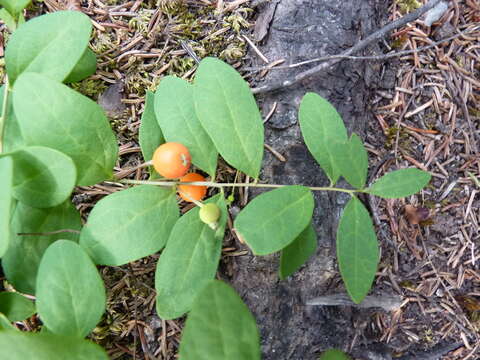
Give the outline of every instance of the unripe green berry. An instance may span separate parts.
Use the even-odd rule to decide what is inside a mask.
[[[215,225],[219,218],[221,214],[219,207],[216,204],[212,203],[208,203],[201,207],[199,214],[201,221],[207,224],[212,227],[212,225]]]

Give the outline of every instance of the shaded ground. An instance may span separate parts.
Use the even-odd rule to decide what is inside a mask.
[[[377,214],[383,242],[382,261],[376,283],[376,288],[389,290],[402,295],[404,302],[401,309],[389,315],[377,314],[369,326],[379,331],[380,341],[388,343],[400,352],[410,348],[425,348],[446,340],[450,342],[460,341],[465,345],[444,359],[474,359],[480,356],[479,323],[480,277],[478,260],[480,251],[478,180],[480,167],[479,100],[480,94],[478,50],[480,31],[478,24],[480,9],[478,2],[460,1],[454,3],[439,21],[430,28],[417,21],[392,35],[392,45],[399,49],[414,49],[462,32],[468,33],[452,41],[443,43],[431,49],[400,58],[392,65],[396,71],[395,85],[377,91],[373,104],[377,122],[371,123],[366,140],[371,146],[371,153],[380,160],[390,154],[394,155],[379,170],[378,175],[398,167],[415,166],[433,173],[433,181],[422,194],[399,201],[383,201],[373,203],[373,211]],[[391,19],[400,16],[400,7],[392,6],[390,13]],[[384,136],[375,136],[383,131]]]
[[[480,261],[479,238],[480,178],[479,141],[479,36],[480,5],[474,0],[455,0],[445,15],[430,28],[417,21],[399,30],[384,42],[370,48],[365,54],[416,48],[465,30],[468,34],[425,51],[395,59],[389,63],[349,61],[292,89],[258,98],[265,115],[277,104],[273,117],[268,120],[266,142],[286,157],[286,163],[267,150],[262,178],[281,183],[324,184],[326,180],[303,146],[295,121],[298,102],[305,91],[316,91],[333,101],[351,129],[363,136],[371,157],[370,175],[374,178],[389,170],[410,166],[426,169],[435,175],[431,185],[421,194],[402,200],[370,202],[382,248],[382,258],[373,294],[398,294],[403,300],[402,308],[393,312],[359,310],[351,307],[304,307],[305,299],[319,295],[343,292],[334,257],[334,236],[339,212],[346,199],[328,194],[318,194],[315,222],[319,235],[319,251],[295,277],[280,283],[276,277],[276,257],[252,258],[231,232],[227,234],[219,277],[232,281],[255,314],[263,335],[262,344],[266,359],[313,359],[326,347],[337,346],[366,358],[365,345],[380,356],[401,355],[440,344],[460,341],[464,345],[442,359],[475,359],[479,357],[480,277],[478,267]],[[116,84],[100,102],[108,108],[121,145],[120,161],[116,170],[124,176],[141,179],[146,175],[140,171],[127,171],[141,162],[137,138],[145,90],[154,89],[161,76],[173,74],[190,79],[195,69],[195,62],[185,49],[192,49],[200,58],[209,55],[218,56],[237,66],[250,67],[264,64],[248,46],[243,34],[254,40],[253,25],[258,16],[251,9],[258,1],[112,1],[44,1],[29,8],[28,16],[65,8],[78,8],[96,21],[91,46],[100,58],[97,74],[77,85],[77,89],[97,100],[109,85]],[[285,57],[289,63],[344,50],[385,22],[401,16],[402,7],[390,1],[358,0],[336,4],[330,1],[282,1],[260,49],[271,62]],[[120,268],[103,268],[102,273],[109,290],[108,311],[91,337],[107,348],[112,359],[174,359],[179,343],[182,321],[164,321],[155,316],[153,275],[158,256],[152,256]],[[119,189],[108,184],[78,189],[74,199],[84,218],[101,197]],[[272,70],[262,79],[259,73],[246,70],[244,75],[255,84],[290,75],[293,71]],[[220,180],[233,180],[236,174],[224,165],[219,175]],[[237,193],[239,201],[232,214],[254,193]],[[34,318],[23,324],[27,329],[38,327],[38,320]],[[414,219],[425,212],[428,208],[428,216],[423,216],[419,226]]]
[[[365,314],[350,308],[305,306],[307,300],[326,293],[345,292],[340,286],[335,258],[335,236],[340,214],[349,197],[342,194],[317,192],[316,196],[316,208],[313,221],[317,232],[319,247],[316,254],[302,270],[285,281],[278,280],[278,256],[256,257],[249,255],[235,257],[230,270],[232,282],[254,314],[261,329],[264,359],[317,359],[320,352],[332,347],[349,349],[355,345],[355,339],[362,330],[351,326],[364,321]],[[364,136],[368,123],[374,119],[367,109],[371,92],[369,85],[380,80],[377,71],[367,62],[345,63],[334,67],[319,76],[312,77],[297,86],[270,94],[258,96],[265,115],[274,107],[274,114],[266,123],[266,143],[279,151],[287,160],[282,162],[270,152],[266,151],[261,180],[271,183],[301,184],[309,186],[328,186],[328,181],[304,145],[297,121],[299,104],[306,92],[316,92],[329,99],[341,114],[349,130]],[[379,27],[383,20],[379,15],[387,12],[377,2],[360,0],[347,2],[313,1],[296,1],[284,0],[273,4],[261,10],[267,12],[276,7],[271,26],[260,50],[268,60],[287,59],[287,63],[298,62],[317,57],[341,52]],[[273,83],[290,78],[307,68],[300,67],[295,69],[275,70],[260,80],[260,84]],[[252,52],[253,66],[261,66],[265,63]],[[364,75],[367,71],[370,75],[367,80]]]

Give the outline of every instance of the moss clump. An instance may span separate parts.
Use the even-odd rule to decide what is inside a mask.
[[[79,82],[71,84],[71,87],[75,90],[88,97],[92,98],[96,100],[100,94],[104,92],[107,87],[103,80],[97,79],[88,78]]]
[[[408,13],[418,8],[422,5],[418,0],[397,0],[397,4],[399,5],[400,10],[403,14]]]
[[[146,9],[140,9],[138,12],[137,16],[133,17],[128,23],[129,28],[140,33],[146,38],[148,37],[148,25],[154,12],[154,10]]]
[[[402,147],[408,140],[408,134],[403,128],[399,128],[395,126],[394,126],[387,129],[386,136],[387,138],[385,144],[385,148],[390,149],[391,149],[393,145],[394,145],[396,140],[397,134],[398,132],[399,140],[399,145]]]
[[[157,4],[157,5],[161,10],[164,13],[171,16],[175,16],[188,10],[187,5],[184,0],[159,0]]]

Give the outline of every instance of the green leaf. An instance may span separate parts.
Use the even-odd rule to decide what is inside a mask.
[[[339,350],[335,349],[329,349],[323,353],[319,360],[350,360],[350,357],[349,357],[343,352]]]
[[[365,192],[384,198],[401,198],[412,195],[418,192],[428,184],[432,176],[427,172],[413,168],[408,168],[406,169],[402,169],[387,173],[379,179],[371,186]]]
[[[0,0],[0,5],[4,7],[9,13],[13,15],[17,15],[21,13],[27,6],[31,1],[32,0]]]
[[[337,161],[338,156],[345,151],[344,147],[348,140],[346,129],[341,117],[333,106],[325,99],[315,93],[307,93],[302,99],[299,110],[299,121],[302,134],[307,147],[313,156],[325,172],[332,183],[335,184],[341,174]]]
[[[105,310],[106,302],[105,288],[101,277],[91,259],[79,245],[71,241],[65,240],[59,240],[48,247],[44,254],[38,270],[36,300],[39,315],[42,321],[51,332],[61,335],[84,337],[96,326]]]
[[[23,12],[19,12],[21,13],[18,16],[18,18],[17,27],[24,24],[26,22]]]
[[[30,207],[22,203],[18,203],[12,218],[11,225],[12,236],[10,246],[6,254],[2,259],[2,266],[7,279],[18,291],[34,295],[38,268],[42,255],[50,244],[59,239],[78,240],[78,234],[65,232],[56,234],[38,235],[18,235],[18,233],[40,234],[66,229],[77,230],[81,230],[81,220],[80,215],[73,205],[68,201],[54,208],[39,209]]]
[[[194,98],[197,115],[202,125],[212,140],[219,153],[229,164],[254,178],[258,178],[260,170],[263,153],[264,130],[262,120],[257,106],[248,84],[235,69],[220,60],[213,58],[204,58],[200,64],[196,74],[194,88]]]
[[[156,306],[158,315],[163,319],[171,319],[179,317],[190,310],[195,297],[209,281],[213,279],[216,273],[221,254],[223,235],[227,218],[227,210],[225,201],[222,195],[217,195],[205,203],[214,202],[221,208],[221,217],[218,223],[221,230],[218,234],[199,219],[199,207],[193,208],[180,218],[176,223],[171,233],[166,246],[158,262],[155,277],[155,286],[157,294]]]
[[[71,158],[60,152],[51,148],[36,146],[26,147],[6,155],[12,158],[14,163],[14,169],[13,196],[20,201],[30,206],[39,208],[52,207],[56,206],[64,202],[72,193],[76,180],[76,168]]]
[[[341,275],[346,286],[348,293],[353,301],[358,304],[364,299],[371,287],[376,272],[379,259],[379,252],[378,243],[371,219],[369,214],[362,203],[357,198],[352,197],[345,208],[338,227],[336,243],[337,249],[337,257]]]
[[[10,330],[17,331],[17,328],[12,325],[10,321],[4,314],[0,312],[0,332],[3,330]]]
[[[142,115],[140,128],[139,129],[139,141],[143,156],[145,161],[150,161],[157,147],[165,142],[164,136],[158,124],[155,114],[154,108],[155,96],[153,92],[147,90],[145,100],[145,107]],[[150,174],[151,178],[160,177],[151,166],[150,168]]]
[[[16,30],[17,26],[15,19],[6,9],[2,8],[1,10],[0,8],[0,18],[5,24],[10,31],[13,32]]]
[[[80,12],[76,11],[59,11],[33,18],[17,29],[12,35],[8,43],[5,53],[6,68],[11,84],[15,81],[21,73],[28,72],[41,73],[52,80],[63,81],[72,70],[84,53],[89,41],[92,26],[89,17]],[[34,83],[31,88],[35,89]],[[49,95],[48,91],[45,96]],[[48,101],[45,106],[49,105]]]
[[[35,333],[15,331],[2,331],[0,337],[0,358],[12,360],[24,360],[28,359],[43,360],[107,360],[109,359],[105,351],[98,345],[90,341],[77,338],[57,335],[49,333]]]
[[[211,280],[196,298],[192,309],[188,317],[183,332],[179,353],[181,360],[223,360],[227,359],[244,360],[260,360],[260,352],[259,335],[255,320],[247,307],[233,289],[225,283],[215,280]]]
[[[91,49],[87,47],[84,52],[82,56],[76,64],[69,75],[68,75],[64,81],[66,83],[71,83],[80,81],[92,75],[96,72],[97,62],[96,55]]]
[[[3,152],[6,153],[14,151],[25,145],[24,144],[23,137],[20,130],[18,122],[15,115],[13,111],[12,98],[11,94],[9,94],[8,99],[8,106],[4,125],[3,146]],[[5,85],[0,86],[0,98],[3,99],[5,89]],[[3,109],[3,103],[4,102],[0,101],[0,113]]]
[[[0,259],[5,254],[9,246],[10,240],[10,223],[12,202],[13,182],[13,162],[11,158],[7,157],[3,158],[0,158],[0,198]]]
[[[311,191],[306,187],[294,185],[281,188],[261,194],[254,199],[240,212],[235,220],[234,226],[237,232],[249,246],[255,255],[266,255],[281,250],[294,241],[297,236],[307,227],[313,214],[314,202]]]
[[[92,185],[112,177],[112,170],[117,158],[118,148],[115,136],[101,107],[93,101],[64,85],[49,79],[40,74],[26,73],[17,80],[13,92],[13,105],[25,142],[29,145],[36,145],[50,147],[64,153],[72,158],[77,168],[77,184],[83,186]]]
[[[174,189],[143,185],[114,193],[100,200],[89,215],[88,222],[82,230],[80,238],[80,244],[89,254],[96,264],[119,266],[153,254],[163,248],[179,215]]]
[[[315,231],[311,222],[297,237],[295,240],[282,250],[280,261],[279,276],[282,280],[293,274],[296,271],[315,253],[317,246],[317,240]]]
[[[35,312],[35,306],[32,301],[21,295],[17,293],[9,292],[0,292],[0,313],[2,313],[12,322],[18,321],[22,321],[32,316]]]
[[[4,137],[4,144],[3,149],[5,153],[14,151],[24,146],[24,142],[22,133],[19,126],[18,121],[13,111],[13,107],[11,106],[5,120]]]
[[[349,184],[358,189],[363,189],[366,183],[368,168],[368,154],[359,136],[353,133],[349,141],[345,144],[344,151],[341,151],[336,158],[336,162],[340,170],[341,174]]]
[[[192,157],[192,163],[209,174],[213,178],[215,176],[218,154],[213,143],[203,128],[199,120],[195,111],[194,94],[194,87],[184,80],[171,76],[167,76],[161,80],[160,84],[155,94],[155,115],[165,137],[166,141],[181,143],[187,147]]]

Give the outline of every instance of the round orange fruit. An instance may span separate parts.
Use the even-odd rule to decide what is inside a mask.
[[[184,200],[188,202],[198,201],[202,200],[205,196],[207,192],[207,187],[200,185],[201,186],[195,185],[178,185],[178,190],[180,197]],[[180,179],[180,182],[202,182],[206,181],[204,177],[197,173],[188,173]]]
[[[168,142],[159,146],[154,152],[152,162],[154,168],[160,175],[168,179],[179,178],[187,174],[191,164],[191,156],[187,148],[183,144],[172,142]]]

